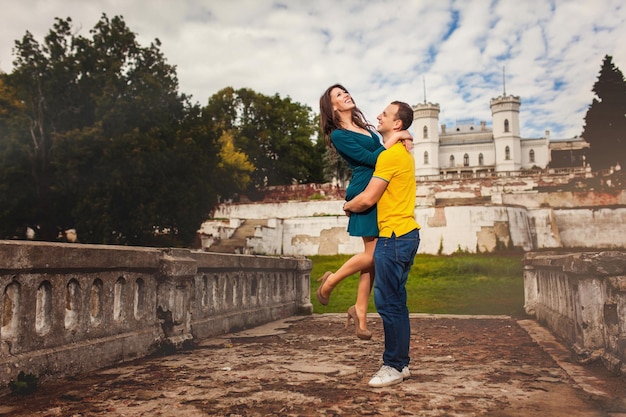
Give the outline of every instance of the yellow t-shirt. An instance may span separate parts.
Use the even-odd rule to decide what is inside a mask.
[[[395,236],[401,236],[421,226],[416,221],[414,215],[416,196],[415,164],[412,154],[408,152],[403,144],[398,142],[389,149],[381,153],[377,160],[373,176],[382,179],[388,183],[387,187],[377,204],[378,216],[379,236],[390,238],[395,231]]]

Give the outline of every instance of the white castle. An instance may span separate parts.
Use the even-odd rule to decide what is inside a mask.
[[[486,121],[481,121],[478,127],[472,121],[457,124],[450,132],[444,123],[439,131],[439,104],[425,103],[413,106],[414,114],[413,128],[414,132],[414,153],[416,169],[416,176],[431,176],[449,173],[479,173],[514,171],[536,168],[545,169],[550,161],[549,134],[546,130],[546,138],[522,138],[520,134],[519,112],[521,101],[518,96],[506,95],[491,99],[492,127],[487,127]]]

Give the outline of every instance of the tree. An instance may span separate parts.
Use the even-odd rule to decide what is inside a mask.
[[[214,182],[220,147],[215,129],[207,127],[199,106],[190,104],[188,97],[179,93],[175,67],[168,64],[160,51],[158,38],[148,47],[141,47],[121,17],[108,18],[105,14],[90,32],[91,39],[73,34],[71,19],[58,19],[41,46],[28,31],[22,40],[16,42],[14,71],[2,77],[4,90],[0,89],[1,119],[0,158],[8,163],[0,167],[2,201],[18,201],[11,206],[3,204],[0,214],[0,231],[4,237],[13,237],[13,230],[24,225],[38,229],[42,240],[55,240],[59,230],[76,227],[81,242],[150,245],[188,245],[194,240],[197,229],[217,202],[217,191]],[[226,172],[220,179],[223,186],[238,189],[233,179]],[[22,103],[12,107],[8,103]]]
[[[110,18],[104,13],[87,37],[78,34],[69,18],[57,19],[41,44],[28,32],[15,45],[14,71],[0,76],[0,201],[0,238],[22,237],[26,226],[35,229],[40,240],[56,240],[60,231],[76,227],[80,242],[172,246],[187,246],[194,240],[198,227],[210,214],[220,197],[229,197],[245,190],[248,194],[262,186],[323,181],[323,148],[312,141],[316,123],[310,108],[275,95],[268,97],[248,89],[224,89],[213,96],[205,108],[190,103],[189,97],[179,93],[175,67],[167,63],[157,38],[147,48],[138,44],[136,36],[119,16]]]
[[[335,150],[326,147],[322,139],[321,143],[324,147],[324,159],[326,163],[324,172],[326,181],[337,181],[340,186],[346,187],[349,180],[350,180],[352,173],[350,166]]]
[[[46,36],[43,48],[28,31],[21,42],[16,42],[16,59],[14,63],[16,69],[4,79],[14,90],[24,106],[20,116],[28,121],[27,131],[14,130],[13,139],[24,144],[29,143],[29,147],[24,147],[26,154],[19,158],[22,162],[26,157],[30,169],[29,176],[32,186],[24,188],[22,192],[33,195],[32,208],[26,211],[32,216],[37,217],[41,220],[37,225],[45,239],[50,239],[56,235],[55,217],[51,192],[51,155],[53,147],[53,136],[60,130],[71,113],[63,103],[73,91],[67,69],[67,65],[72,65],[66,54],[69,48],[70,26],[68,21],[57,20],[52,31]],[[51,109],[60,109],[52,112]]]
[[[251,180],[250,175],[254,170],[254,166],[250,162],[246,154],[237,150],[234,145],[234,137],[229,133],[224,131],[219,141],[221,146],[220,155],[220,161],[217,166],[216,178],[223,178],[229,176],[233,178],[236,189],[242,190],[246,189]],[[226,198],[231,196],[233,190],[228,184],[224,184],[220,181],[216,181],[220,195]]]
[[[31,215],[37,199],[33,189],[30,185],[31,171],[28,153],[28,143],[24,144],[18,137],[28,137],[27,132],[28,120],[24,117],[25,105],[19,99],[14,88],[5,82],[6,74],[0,74],[0,227],[0,236],[12,238],[24,238],[28,222],[27,220]]]
[[[246,89],[235,90],[231,87],[227,87],[213,95],[205,108],[206,119],[224,131],[228,131],[233,137],[235,147],[245,153],[255,169],[252,173],[248,193],[266,186],[316,182],[323,180],[323,155],[312,139],[316,129],[315,119],[311,109],[288,98],[283,99],[277,94],[271,97]]]
[[[618,163],[623,167],[626,162],[626,84],[622,72],[613,64],[611,56],[605,55],[598,79],[592,89],[596,96],[589,108],[585,117],[585,125],[582,135],[590,145],[587,155],[587,160],[594,170],[608,169]]]

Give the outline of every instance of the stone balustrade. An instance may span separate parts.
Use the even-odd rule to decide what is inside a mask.
[[[4,386],[22,371],[45,378],[76,374],[148,355],[163,349],[174,349],[198,339],[247,328],[297,314],[312,314],[309,293],[311,261],[307,259],[219,254],[187,250],[17,241],[0,241],[0,385]]]
[[[626,374],[626,251],[606,251],[602,252],[560,253],[552,252],[528,252],[524,259],[525,310],[567,343],[577,354],[582,361],[601,359],[605,366],[615,374]]]

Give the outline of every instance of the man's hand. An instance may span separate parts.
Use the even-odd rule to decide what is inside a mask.
[[[353,199],[344,203],[344,211],[358,213],[366,210],[376,204],[384,192],[387,186],[387,181],[376,177],[372,177],[365,190],[358,195]]]

